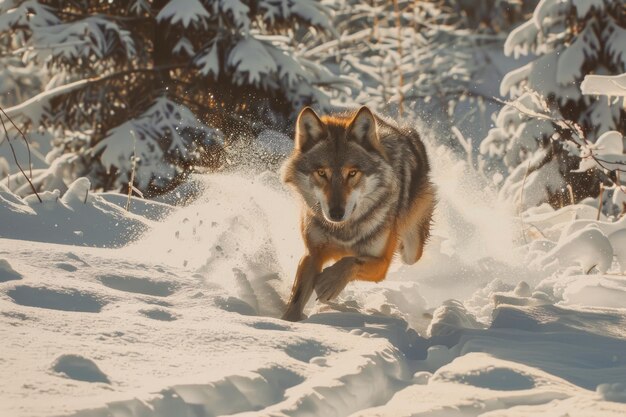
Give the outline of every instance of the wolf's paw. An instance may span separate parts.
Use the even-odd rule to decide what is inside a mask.
[[[337,297],[345,287],[347,285],[348,281],[343,274],[338,274],[336,270],[332,267],[328,267],[317,276],[315,290],[317,295],[317,299],[322,302],[326,302]]]
[[[306,317],[302,312],[295,309],[289,308],[288,308],[281,318],[283,320],[294,322],[300,321],[306,318]]]

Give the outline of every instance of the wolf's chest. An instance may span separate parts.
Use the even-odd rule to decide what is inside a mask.
[[[328,258],[335,259],[340,259],[347,256],[367,256],[378,257],[383,255],[387,251],[389,240],[393,238],[390,230],[382,230],[373,236],[367,237],[361,235],[357,235],[348,239],[338,238],[330,233],[319,230],[317,232],[310,235],[316,246],[326,253]]]

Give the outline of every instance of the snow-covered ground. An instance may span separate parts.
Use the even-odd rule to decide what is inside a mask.
[[[338,301],[328,305],[308,304],[306,320],[296,324],[279,320],[302,248],[298,232],[297,207],[271,172],[256,176],[214,175],[201,178],[203,196],[187,207],[173,208],[164,204],[134,201],[130,215],[121,208],[126,202],[122,196],[87,194],[85,181],[74,183],[64,195],[46,194],[42,205],[33,196],[22,199],[0,188],[0,416],[215,416],[219,415],[360,416],[626,416],[626,276],[619,274],[626,244],[626,223],[596,222],[592,202],[556,211],[544,206],[527,211],[520,219],[509,215],[516,209],[502,206],[474,175],[443,150],[433,152],[439,202],[433,238],[422,261],[410,268],[396,263],[382,284],[351,284]],[[529,230],[525,240],[520,237],[522,228]]]

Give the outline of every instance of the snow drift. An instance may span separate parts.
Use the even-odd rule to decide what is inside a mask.
[[[334,303],[319,304],[312,300],[305,311],[309,318],[300,324],[278,321],[303,249],[298,232],[297,206],[272,172],[253,177],[228,174],[204,176],[202,197],[189,206],[174,209],[165,205],[134,202],[133,215],[120,208],[123,196],[89,194],[84,179],[72,184],[64,195],[49,193],[42,204],[29,197],[22,199],[3,189],[0,208],[10,224],[2,222],[0,245],[0,335],[7,378],[0,378],[2,415],[145,416],[182,415],[361,415],[531,415],[559,410],[570,415],[624,415],[626,297],[626,278],[616,274],[623,251],[623,222],[594,222],[586,205],[556,210],[545,206],[526,212],[521,220],[514,217],[466,166],[441,149],[432,151],[439,202],[433,238],[417,266],[393,265],[387,280],[378,284],[352,283]],[[123,250],[92,247],[125,244]],[[52,245],[48,242],[81,246]]]

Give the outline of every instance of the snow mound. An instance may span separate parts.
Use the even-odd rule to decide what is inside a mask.
[[[63,374],[72,379],[80,381],[110,383],[108,378],[98,367],[95,362],[79,355],[69,354],[65,354],[56,359],[56,360],[52,366],[52,371]]]
[[[0,259],[0,283],[9,281],[14,280],[19,280],[23,277],[21,274],[14,270],[8,261],[4,259]]]
[[[119,247],[127,244],[141,235],[153,224],[150,220],[126,211],[96,194],[89,192],[90,183],[86,178],[79,178],[69,186],[62,198],[59,190],[40,192],[41,203],[35,194],[21,198],[11,192],[5,187],[0,188],[0,237],[56,243],[88,246]]]
[[[441,368],[430,378],[429,383],[446,382],[455,382],[487,389],[504,391],[527,390],[549,383],[550,379],[547,375],[542,378],[538,377],[536,371],[526,366],[496,359],[481,353],[471,353],[455,360],[448,365]]]
[[[626,223],[623,228],[609,235],[609,240],[613,246],[617,262],[620,266],[620,271],[625,274],[626,270]],[[626,219],[626,216],[623,217]]]
[[[607,271],[611,266],[613,261],[613,248],[607,236],[594,224],[583,229],[573,233],[567,237],[544,256],[538,259],[538,264],[544,268],[556,262],[561,266],[575,265],[579,265],[585,273],[596,267],[603,273]]]
[[[603,276],[576,276],[569,279],[567,285],[562,292],[563,304],[570,305],[595,306],[601,307],[622,308],[626,309],[626,278],[617,276]]]
[[[602,399],[609,401],[619,402],[626,403],[626,383],[615,383],[613,384],[601,384],[597,387],[596,391]]]
[[[478,329],[483,327],[472,314],[467,311],[465,307],[461,302],[455,300],[451,300],[446,302],[435,310],[432,321],[428,329],[427,334],[431,336],[443,336],[451,334],[460,328]]]

